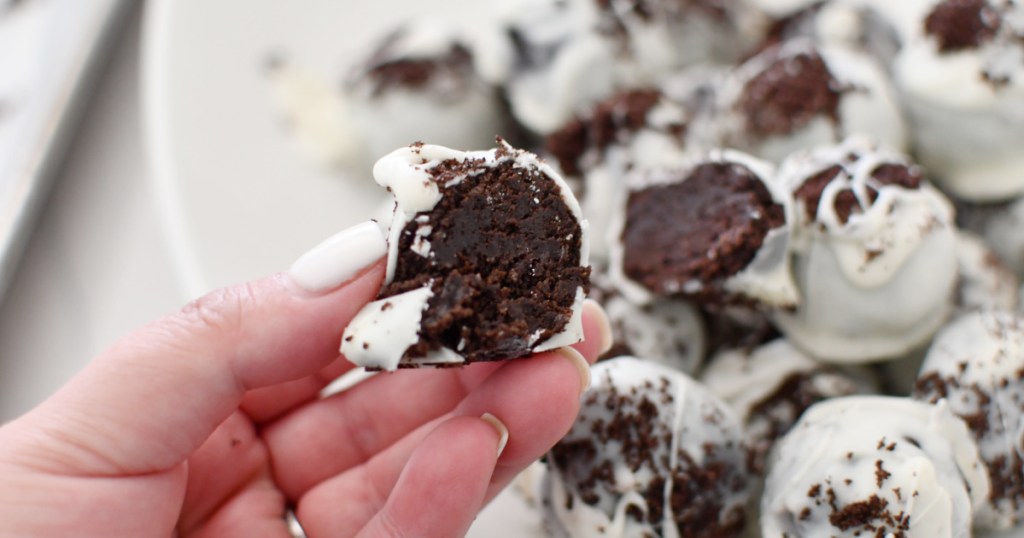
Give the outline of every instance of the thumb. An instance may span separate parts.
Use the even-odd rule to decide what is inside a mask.
[[[384,239],[374,223],[365,223],[338,234],[299,260],[291,272],[212,292],[171,315],[130,334],[91,362],[81,373],[35,410],[0,430],[0,446],[21,445],[18,458],[56,472],[103,475],[148,473],[168,469],[184,461],[235,410],[248,390],[282,383],[313,374],[337,358],[341,332],[357,311],[377,294],[383,278]],[[3,432],[29,442],[15,443],[4,440]]]

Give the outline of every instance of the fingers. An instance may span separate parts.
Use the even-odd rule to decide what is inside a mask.
[[[578,411],[580,396],[589,379],[589,363],[576,351],[565,349],[507,363],[483,381],[451,412],[452,416],[476,417],[489,411],[507,427],[508,441],[495,470],[481,496],[477,508],[497,490],[495,483],[505,484],[521,470],[549,449],[568,431]],[[299,501],[299,515],[303,525],[314,523],[328,529],[359,526],[354,517],[370,518],[385,506],[385,500],[396,491],[405,459],[419,441],[417,431],[379,452],[367,463],[323,481],[305,494]],[[339,514],[334,508],[344,502],[347,514]],[[587,351],[596,357],[600,350],[595,346]]]
[[[363,525],[348,527],[339,524],[341,520],[321,517],[305,518],[300,505],[300,518],[307,533],[311,538],[322,536],[352,536],[354,528],[363,527],[358,536],[374,537],[387,536],[399,537],[406,536],[457,537],[466,534],[481,505],[481,500],[487,488],[505,436],[504,428],[499,422],[475,417],[459,417],[445,421],[425,437],[408,459],[387,500],[379,512]]]
[[[338,357],[337,346],[345,324],[377,293],[385,270],[380,261],[348,283],[330,291],[320,290],[332,282],[316,263],[316,255],[312,262],[297,263],[299,279],[281,275],[211,293],[181,310],[128,336],[95,360],[83,372],[33,413],[31,425],[45,441],[21,457],[58,471],[96,475],[145,473],[173,467],[191,453],[236,409],[246,391],[313,375]],[[357,243],[367,243],[368,227],[357,235]],[[383,254],[384,242],[377,229],[378,252]],[[359,261],[366,257],[365,248],[352,256]],[[319,292],[312,293],[295,285],[297,281]],[[336,249],[327,253],[336,257]]]
[[[215,538],[235,536],[243,536],[249,538],[288,538],[292,537],[285,519],[285,501],[283,496],[275,487],[267,476],[253,482],[235,494],[198,528],[179,534],[183,538]]]
[[[296,499],[304,492],[326,478],[361,464],[417,427],[450,411],[463,399],[472,387],[465,378],[468,372],[492,372],[499,364],[480,364],[461,369],[422,369],[380,374],[343,393],[304,407],[263,429],[262,435],[271,452],[276,481],[289,498]]]
[[[264,428],[263,435],[270,449],[276,479],[289,498],[296,499],[319,482],[360,464],[428,421],[450,412],[466,396],[497,370],[526,359],[503,363],[481,363],[458,369],[431,369],[409,370],[380,375],[340,395],[308,405]],[[610,329],[605,315],[597,304],[589,302],[584,307],[583,319],[585,340],[573,346],[592,361],[610,346]]]
[[[265,448],[257,436],[252,422],[239,411],[229,417],[200,447],[188,460],[188,483],[177,528],[183,534],[187,534],[201,526],[231,497],[261,476],[269,474],[269,462]]]

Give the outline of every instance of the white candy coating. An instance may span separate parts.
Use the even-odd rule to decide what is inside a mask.
[[[761,529],[764,538],[805,537],[856,538],[866,536],[901,536],[907,538],[970,538],[973,509],[985,502],[990,485],[974,444],[969,438],[967,426],[943,404],[931,405],[902,398],[871,396],[854,396],[828,400],[812,406],[774,449],[762,505]]]
[[[1024,228],[1024,197],[1012,203],[1008,207],[991,218],[984,227],[982,234],[989,245],[1019,278],[1024,278],[1024,233],[1020,233]]]
[[[967,314],[945,328],[937,336],[922,366],[915,392],[919,399],[934,401],[942,398],[953,412],[967,421],[977,442],[981,457],[988,466],[994,496],[977,514],[976,524],[981,527],[1003,529],[1024,524],[1024,478],[1021,474],[1021,463],[1024,458],[1024,317],[1008,312],[987,310]]]
[[[707,349],[706,334],[703,320],[698,309],[689,302],[679,299],[663,298],[639,307],[622,296],[613,296],[604,301],[603,306],[613,327],[616,342],[626,347],[630,354],[667,366],[691,375],[695,374],[700,367]]]
[[[896,94],[882,68],[874,58],[846,46],[818,44],[809,39],[793,39],[763,52],[741,65],[726,79],[720,95],[721,121],[720,127],[727,146],[739,148],[770,161],[779,162],[794,151],[822,144],[838,142],[850,135],[859,134],[870,136],[885,145],[903,150],[907,144],[906,130]],[[839,92],[837,121],[826,115],[818,115],[792,132],[761,137],[750,130],[746,113],[741,106],[748,83],[779,62],[811,54],[820,56],[834,81],[833,90]]]
[[[430,170],[454,162],[474,161],[478,168],[468,174],[447,180],[446,186],[456,185],[463,181],[471,181],[485,170],[511,161],[515,167],[535,169],[554,182],[571,214],[579,221],[581,232],[580,267],[589,265],[588,225],[568,185],[552,168],[529,152],[516,149],[501,140],[502,147],[484,151],[464,152],[437,145],[415,145],[397,149],[381,159],[374,165],[374,179],[395,197],[395,209],[388,236],[388,252],[385,285],[393,281],[398,258],[401,233],[410,222],[422,222],[416,232],[417,239],[412,248],[421,256],[430,257],[430,236],[434,230],[427,224],[425,213],[431,211],[443,196]],[[432,294],[428,286],[374,302],[364,307],[346,329],[340,351],[355,364],[389,370],[395,369],[410,346],[417,341],[419,322]],[[540,342],[531,341],[531,349],[538,352],[566,346],[583,340],[582,305],[585,298],[584,288],[578,287],[571,315],[563,330]],[[459,351],[444,347],[429,353],[427,357],[410,359],[410,364],[430,365],[460,363],[466,361]],[[387,308],[382,307],[396,297],[401,301]]]
[[[641,359],[623,357],[599,363],[593,367],[593,383],[584,397],[584,405],[574,426],[548,457],[550,468],[545,487],[545,514],[549,529],[554,536],[577,537],[605,536],[618,538],[650,536],[683,537],[675,521],[684,515],[673,513],[672,493],[701,498],[686,510],[716,510],[706,525],[713,523],[732,528],[742,523],[742,514],[750,489],[739,422],[728,407],[693,380],[676,371]],[[651,495],[659,498],[660,519],[652,522],[634,515],[652,510],[647,501]],[[609,434],[608,440],[595,437],[597,431]],[[709,480],[713,483],[699,485],[691,480]],[[573,457],[589,453],[594,449],[593,457]],[[689,516],[700,518],[701,514],[690,511]],[[714,470],[705,475],[704,468]]]
[[[870,176],[880,164],[913,165],[904,157],[855,136],[841,144],[793,154],[780,168],[779,181],[794,193],[811,177],[839,163],[844,168],[823,191],[815,218],[809,221],[803,200],[795,203],[794,248],[794,273],[803,299],[793,311],[773,311],[772,319],[793,343],[818,359],[836,362],[863,362],[901,356],[924,344],[945,320],[952,307],[951,301],[957,275],[952,204],[926,182],[916,189],[880,184]],[[845,224],[835,209],[835,199],[844,191],[854,192],[862,212],[853,212]],[[878,192],[872,203],[871,192]]]

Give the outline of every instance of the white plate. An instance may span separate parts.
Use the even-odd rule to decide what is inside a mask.
[[[145,132],[161,207],[179,269],[189,293],[194,296],[215,287],[286,269],[299,254],[340,228],[370,218],[384,197],[368,177],[356,183],[318,169],[302,159],[276,120],[263,67],[269,55],[278,53],[318,73],[339,78],[351,58],[389,26],[421,14],[470,17],[486,9],[479,0],[450,0],[416,3],[406,0],[376,0],[372,2],[347,2],[335,0],[218,0],[158,0],[147,3],[143,65]],[[537,516],[508,491],[487,509],[470,532],[471,537],[538,536]]]

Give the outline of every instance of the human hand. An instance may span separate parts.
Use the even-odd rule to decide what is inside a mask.
[[[573,347],[507,362],[474,364],[464,368],[409,370],[379,375],[337,395],[320,400],[320,391],[332,380],[354,367],[336,352],[343,326],[376,294],[383,278],[383,239],[365,226],[354,228],[313,251],[299,270],[211,293],[179,311],[128,336],[96,358],[67,385],[31,412],[0,428],[0,536],[290,536],[284,517],[286,507],[293,506],[308,536],[459,536],[465,533],[480,509],[524,468],[554,444],[569,429],[579,409],[579,395],[590,376],[586,367],[611,343],[607,320],[596,303],[584,307],[585,341]]]

